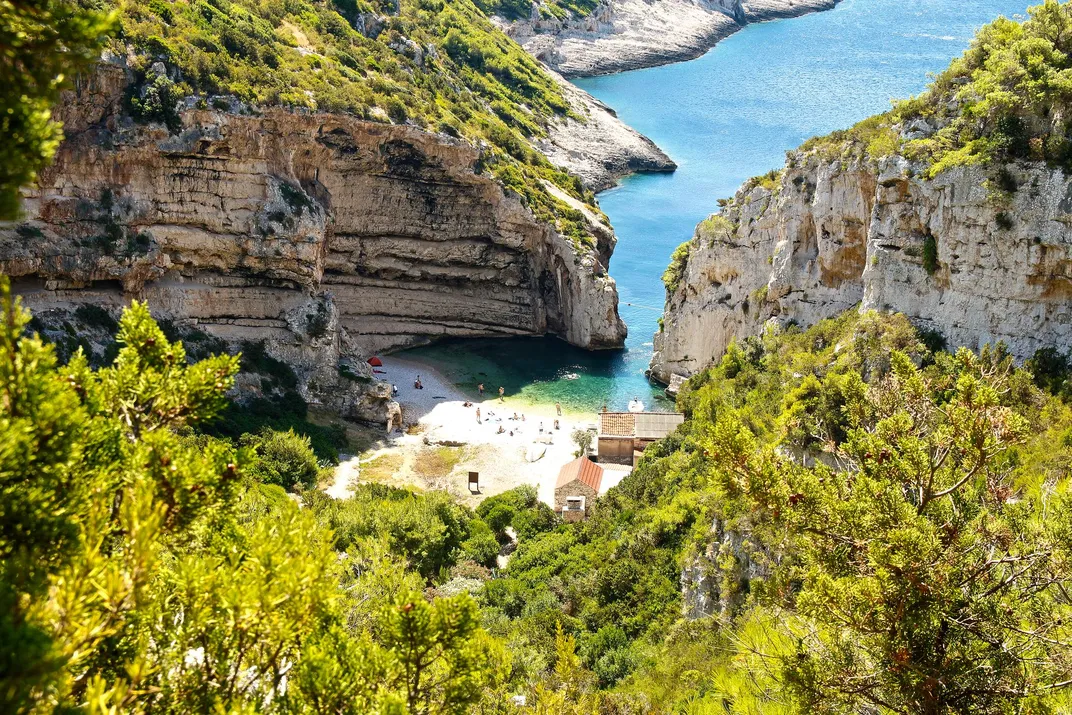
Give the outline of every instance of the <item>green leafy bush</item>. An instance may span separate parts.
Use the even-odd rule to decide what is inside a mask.
[[[922,263],[924,268],[928,274],[933,275],[939,267],[937,242],[934,236],[929,233],[924,236],[922,252]]]
[[[244,435],[241,443],[254,449],[257,455],[247,468],[250,475],[255,479],[263,483],[279,486],[287,490],[312,488],[316,486],[319,470],[319,465],[309,437],[296,434],[292,429],[285,432],[267,429],[256,435]]]
[[[519,540],[529,539],[540,533],[553,529],[557,523],[557,519],[553,511],[545,504],[539,500],[536,489],[530,485],[522,485],[484,500],[477,508],[476,512],[487,524],[500,542],[505,542],[507,538],[504,530],[512,526]]]
[[[672,294],[676,292],[684,276],[692,246],[692,241],[687,241],[678,246],[671,255],[671,260],[662,277],[664,285],[668,294]]]
[[[159,74],[149,71],[142,83],[132,85],[128,100],[130,114],[137,121],[145,123],[156,122],[164,124],[172,134],[181,131],[182,123],[177,107],[182,94],[173,81],[165,74]]]
[[[468,509],[456,503],[444,491],[422,494],[378,484],[361,484],[350,499],[339,501],[324,498],[315,492],[307,494],[307,503],[323,524],[332,530],[337,550],[345,550],[365,539],[372,537],[385,538],[393,553],[407,559],[414,569],[426,579],[431,579],[468,557],[484,565],[493,565],[499,547],[487,526]]]

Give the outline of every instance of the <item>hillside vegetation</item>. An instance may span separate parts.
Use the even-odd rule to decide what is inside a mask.
[[[470,0],[405,0],[377,3],[359,0],[79,0],[87,6],[118,11],[119,25],[111,49],[126,58],[136,77],[127,108],[137,120],[162,122],[176,132],[179,126],[178,104],[189,96],[204,107],[253,112],[260,105],[280,105],[302,110],[350,113],[368,120],[408,124],[487,146],[482,167],[523,198],[538,217],[549,222],[580,245],[591,242],[581,214],[550,194],[541,182],[548,181],[595,210],[595,198],[577,178],[552,166],[530,141],[546,135],[548,122],[571,116],[571,109],[555,81],[539,64],[497,28]]]
[[[65,366],[27,329],[29,319],[4,292],[2,297],[0,449],[0,702],[5,712],[81,709],[90,712],[449,713],[952,713],[1063,712],[1072,664],[1072,499],[1072,410],[1061,396],[1071,395],[1068,356],[1046,351],[1021,370],[999,349],[951,354],[937,350],[901,316],[849,313],[835,320],[733,346],[720,364],[691,379],[678,400],[688,419],[672,436],[649,448],[637,469],[595,505],[589,521],[565,525],[525,487],[490,498],[474,513],[447,495],[363,484],[350,499],[334,500],[314,488],[322,475],[309,441],[285,431],[228,439],[206,433],[224,409],[239,359],[220,355],[191,363],[182,343],[170,341],[140,304],[128,309],[117,326],[119,349],[108,365],[93,370],[79,349]],[[507,568],[496,576],[489,570],[513,532],[520,542]]]
[[[615,700],[639,711],[745,713],[975,713],[1042,712],[1068,704],[1063,690],[1072,664],[1068,635],[1072,504],[1068,497],[1072,444],[1072,410],[1037,387],[1047,379],[1016,368],[999,347],[975,354],[934,352],[903,317],[852,313],[803,331],[796,330],[731,347],[720,364],[691,379],[678,401],[689,417],[677,433],[647,451],[639,467],[596,505],[592,519],[523,542],[503,577],[486,585],[484,601],[532,645],[549,642],[557,622],[576,634],[580,656]],[[1065,363],[1042,356],[1032,366],[1066,385]],[[682,599],[683,578],[693,594]]]
[[[509,20],[528,19],[536,8],[539,17],[547,19],[554,18],[563,20],[573,17],[584,17],[590,15],[599,4],[599,0],[545,0],[537,3],[530,0],[476,0],[476,4],[489,15],[497,15]]]
[[[1047,0],[1032,9],[1023,24],[1003,17],[982,28],[967,51],[936,78],[922,95],[899,103],[887,113],[864,120],[850,129],[810,140],[800,147],[803,152],[816,151],[828,157],[865,154],[875,159],[898,152],[928,164],[931,176],[951,166],[970,164],[998,164],[1013,160],[1041,161],[1068,169],[1072,164],[1072,3]]]

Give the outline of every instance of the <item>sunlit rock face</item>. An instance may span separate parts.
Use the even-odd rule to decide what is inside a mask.
[[[730,341],[761,333],[768,321],[808,325],[851,308],[905,313],[917,326],[940,333],[948,345],[974,348],[1002,341],[1018,358],[1029,358],[1038,348],[1054,346],[1066,351],[1072,344],[1072,180],[1059,170],[1033,163],[1011,164],[1005,167],[959,167],[928,180],[920,167],[896,156],[879,161],[825,161],[816,156],[795,154],[773,190],[750,181],[719,215],[698,227],[681,280],[667,296],[664,330],[656,335],[652,374],[667,383],[673,374],[689,375],[720,358]],[[997,188],[994,174],[1003,171],[1005,190]]]
[[[28,308],[39,311],[89,302],[111,307],[135,299],[148,300],[155,314],[189,325],[230,342],[263,341],[271,354],[296,368],[310,397],[343,409],[381,413],[385,405],[363,406],[364,394],[383,391],[374,381],[339,381],[340,361],[361,365],[367,355],[445,336],[503,336],[554,333],[583,348],[620,347],[626,330],[617,313],[617,288],[605,270],[615,241],[611,229],[589,212],[593,247],[580,248],[534,217],[521,201],[479,170],[479,148],[410,127],[379,124],[344,116],[269,109],[248,113],[190,108],[182,112],[183,131],[173,136],[160,126],[136,126],[120,111],[127,80],[121,68],[105,66],[64,99],[62,114],[68,135],[51,166],[24,199],[24,221],[0,225],[0,270],[12,277]]]

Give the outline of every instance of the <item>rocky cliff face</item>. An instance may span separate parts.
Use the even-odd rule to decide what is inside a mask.
[[[552,72],[563,93],[580,119],[569,117],[556,121],[550,126],[547,137],[536,142],[536,147],[553,163],[567,168],[581,178],[588,187],[597,192],[613,187],[622,177],[639,172],[673,172],[677,165],[649,139],[622,122],[611,108]]]
[[[171,135],[161,127],[135,126],[119,112],[127,80],[122,69],[110,65],[84,83],[63,102],[63,118],[68,136],[51,167],[24,199],[25,222],[0,226],[0,270],[12,278],[26,305],[36,313],[81,304],[118,305],[133,298],[148,300],[155,313],[232,342],[263,341],[271,354],[297,368],[309,397],[357,417],[384,422],[389,394],[363,374],[364,356],[445,336],[502,336],[552,333],[585,348],[620,347],[626,330],[617,313],[617,288],[605,271],[615,239],[609,227],[588,213],[595,247],[583,251],[535,217],[492,178],[479,174],[479,149],[413,128],[365,122],[341,115],[297,114],[274,108],[251,114],[188,108],[182,112],[182,133]]]
[[[796,16],[834,7],[837,0],[603,0],[589,16],[560,19],[541,12],[538,4],[534,5],[531,18],[502,24],[503,28],[532,54],[552,68],[569,77],[600,75],[697,58],[727,36],[749,23]]]
[[[656,335],[652,375],[668,383],[674,374],[690,375],[720,357],[731,340],[760,333],[769,320],[809,324],[858,305],[863,310],[902,312],[920,327],[941,333],[949,346],[979,347],[1002,340],[1021,359],[1046,346],[1072,348],[1072,177],[1037,162],[986,168],[978,166],[954,168],[931,179],[923,178],[923,168],[896,156],[874,163],[863,159],[830,161],[797,153],[772,190],[750,181],[720,214],[702,223],[690,244],[679,282],[668,289],[663,331]]]
[[[717,518],[712,524],[706,542],[685,559],[680,578],[683,617],[691,620],[716,615],[728,618],[736,614],[745,603],[751,580],[768,578],[779,557],[759,547],[751,538],[751,525],[745,517],[730,525]]]

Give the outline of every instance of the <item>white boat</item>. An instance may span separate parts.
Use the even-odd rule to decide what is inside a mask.
[[[628,407],[628,412],[636,413],[643,412],[645,408],[643,402],[637,398],[635,398],[629,402]]]

